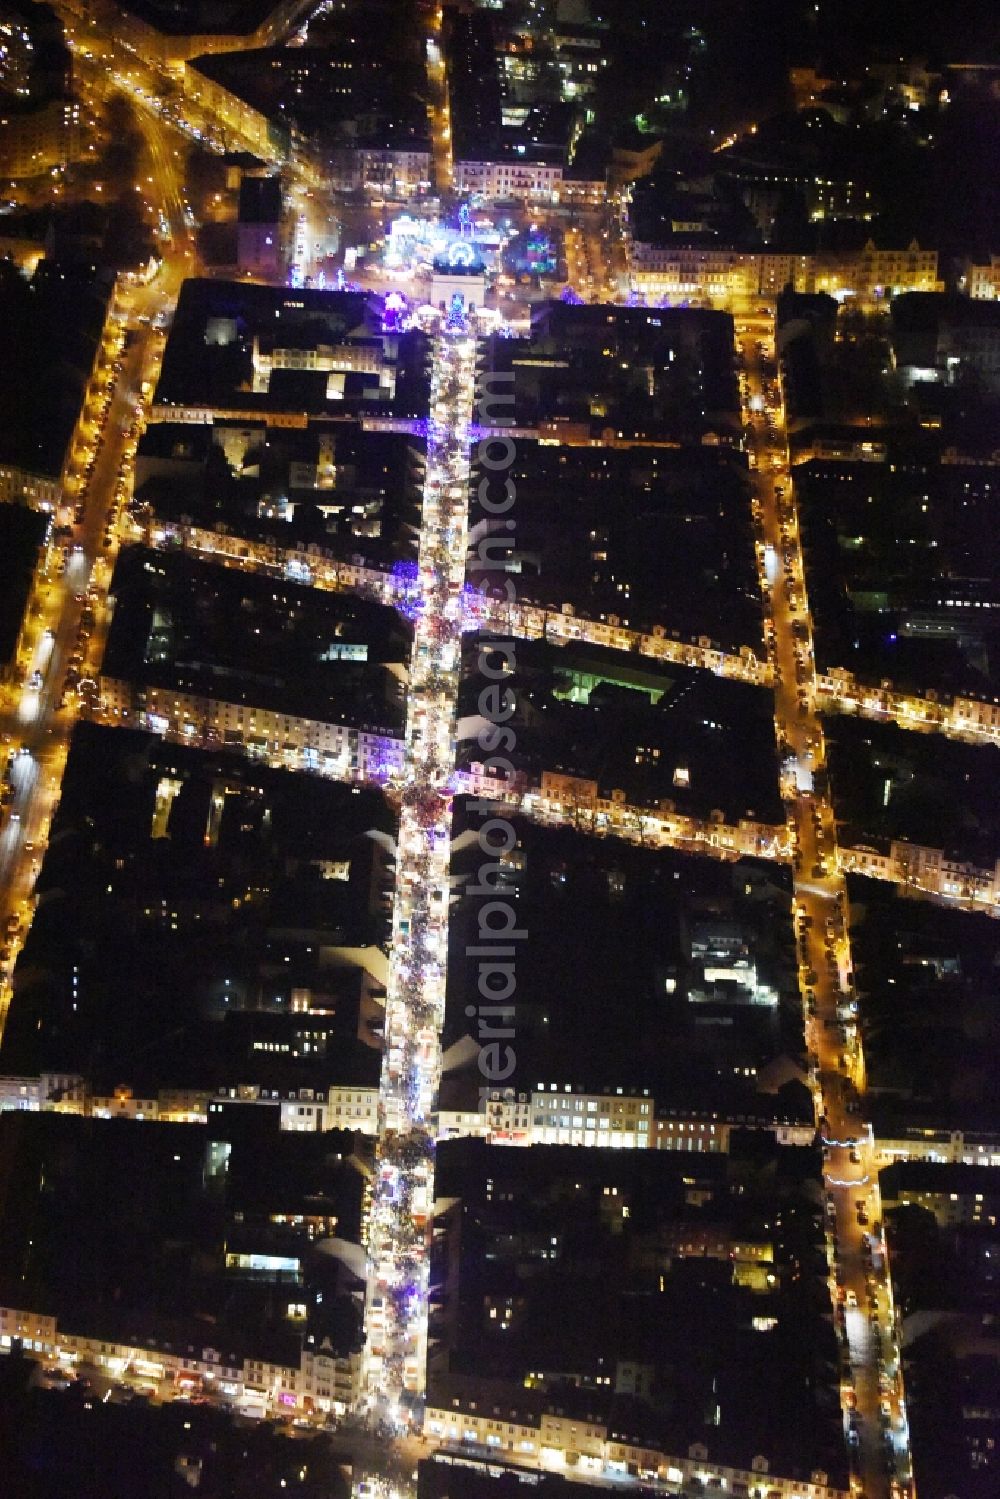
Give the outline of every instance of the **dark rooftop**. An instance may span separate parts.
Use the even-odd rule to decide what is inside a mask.
[[[0,672],[6,671],[12,663],[48,522],[43,514],[17,504],[0,504]]]
[[[995,1201],[1000,1195],[1000,1167],[992,1166],[969,1165],[959,1162],[941,1162],[926,1160],[897,1161],[879,1172],[880,1189],[884,1200],[891,1202],[903,1190],[934,1195],[957,1194],[968,1196],[981,1195]]]
[[[253,344],[263,336],[282,339],[284,347],[310,347],[320,330],[332,345],[373,336],[378,316],[368,294],[273,287],[245,282],[232,282],[195,278],[184,281],[168,340],[155,397],[157,405],[204,405],[265,413],[277,404],[265,391],[253,391]],[[326,400],[324,379],[321,388],[314,392],[305,408],[313,413],[343,418],[349,413],[347,400]],[[369,400],[379,405],[377,378],[369,389]],[[303,392],[298,390],[292,410],[303,411]],[[297,374],[295,370],[277,369],[275,375]]]
[[[196,561],[180,555],[133,548],[120,555],[111,587],[116,603],[101,674],[148,685],[193,691],[205,696],[298,714],[324,721],[372,724],[397,733],[402,723],[401,688],[388,666],[406,659],[407,634],[394,610],[351,595],[329,593]]]
[[[75,731],[53,828],[38,880],[38,908],[14,975],[14,992],[0,1050],[0,1073],[33,1075],[50,1068],[80,1073],[108,1092],[124,1081],[142,1098],[161,1088],[251,1084],[280,1097],[302,1086],[324,1091],[336,1078],[372,1080],[375,1004],[357,969],[329,967],[323,949],[371,946],[383,935],[376,843],[365,834],[371,829],[391,833],[395,823],[381,795],[321,778],[274,771],[231,754],[210,754],[132,731],[81,723]],[[292,1016],[294,990],[308,994],[308,1009]],[[168,812],[158,800],[168,782],[177,787]],[[278,1044],[256,1049],[255,1039]]]
[[[76,268],[42,260],[28,283],[11,264],[0,262],[0,463],[52,478],[60,476],[98,344],[110,288],[110,279],[92,266]]]
[[[282,206],[281,182],[278,177],[244,176],[240,182],[238,217],[240,222],[246,224],[278,224],[281,218]]]
[[[278,0],[123,0],[122,8],[161,33],[168,35],[247,35],[253,33],[271,14],[279,9]]]

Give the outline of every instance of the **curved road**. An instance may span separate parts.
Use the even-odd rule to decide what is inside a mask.
[[[0,690],[0,748],[10,771],[13,793],[0,827],[0,1036],[10,1000],[10,974],[33,911],[33,890],[80,703],[75,692],[65,692],[67,671],[73,666],[82,680],[98,668],[104,627],[106,595],[117,547],[116,522],[130,486],[144,380],[154,383],[164,336],[154,324],[168,317],[183,278],[195,265],[194,241],[185,219],[180,172],[170,133],[154,116],[144,121],[153,179],[147,186],[158,199],[170,227],[171,249],[159,272],[148,287],[120,279],[115,300],[116,318],[107,320],[104,341],[88,386],[72,456],[72,468],[56,526],[69,528],[69,534],[53,534],[33,587],[17,681]],[[86,607],[93,611],[92,623],[81,620]],[[93,456],[93,467],[88,479],[85,468]]]

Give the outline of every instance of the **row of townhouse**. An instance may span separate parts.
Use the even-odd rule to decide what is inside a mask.
[[[246,407],[226,407],[214,405],[194,405],[164,401],[151,405],[148,419],[150,423],[165,422],[195,425],[213,425],[216,421],[248,423],[263,422],[266,428],[304,430],[310,426],[310,416],[308,412],[270,409],[263,410]],[[323,423],[349,422],[355,419],[353,413],[331,415],[323,413]]]
[[[494,616],[513,632],[531,638],[574,640],[632,651],[658,659],[678,661],[765,685],[770,681],[770,668],[747,646],[737,654],[725,653],[704,636],[694,643],[669,637],[664,626],[654,626],[648,634],[630,629],[613,616],[601,621],[578,616],[570,604],[558,611],[526,603],[512,607],[483,600],[483,615]],[[173,521],[156,521],[148,527],[147,542],[154,546],[177,545],[220,560],[283,571],[289,577],[332,589],[359,592],[389,603],[396,597],[396,580],[388,573],[337,559],[317,546],[290,550],[274,542],[258,542]],[[1000,740],[1000,700],[958,696],[949,702],[898,691],[886,683],[877,688],[862,686],[848,669],[838,668],[817,677],[817,688],[826,702],[871,714],[895,717],[906,724],[940,726],[945,732]],[[0,467],[0,486],[5,473]]]
[[[646,298],[693,297],[716,299],[732,297],[748,298],[762,293],[764,276],[758,255],[735,250],[675,245],[656,245],[633,241],[629,247],[629,269],[632,289]]]
[[[384,783],[403,771],[405,742],[369,725],[332,724],[274,710],[202,696],[176,688],[157,688],[102,674],[97,685],[97,715],[106,723],[147,729],[171,741],[222,746],[274,764],[310,769],[342,780]],[[595,782],[544,771],[539,784],[518,797],[522,812],[544,823],[584,823],[651,846],[694,847],[727,860],[746,856],[781,860],[790,857],[787,828],[743,818],[735,825],[727,824],[720,813],[702,821],[669,810],[630,805],[620,789],[603,799]]]
[[[656,1149],[706,1153],[728,1153],[733,1130],[760,1129],[772,1133],[778,1144],[811,1145],[816,1134],[813,1120],[780,1114],[776,1109],[746,1105],[729,1110],[673,1103],[657,1105],[649,1089],[622,1088],[597,1092],[554,1082],[539,1085],[531,1091],[493,1090],[486,1098],[484,1134],[491,1142],[521,1146],[551,1144],[627,1149]],[[453,1126],[443,1112],[439,1117],[439,1132],[442,1138],[470,1132]]]
[[[980,699],[961,696],[957,696],[952,701],[947,721],[959,732],[969,732],[988,735],[992,738],[1000,740],[1000,702],[996,699]]]
[[[475,194],[492,201],[512,198],[545,203],[562,203],[573,206],[600,207],[606,204],[608,191],[605,179],[579,179],[566,176],[562,164],[529,161],[525,159],[508,158],[501,160],[457,160],[454,165],[454,190],[461,194]]]
[[[0,1306],[0,1352],[16,1349],[42,1362],[57,1360],[62,1366],[89,1365],[112,1377],[134,1376],[161,1385],[165,1380],[179,1389],[198,1387],[209,1388],[239,1405],[244,1404],[262,1415],[294,1410],[340,1415],[355,1404],[360,1389],[361,1353],[338,1354],[326,1340],[318,1345],[304,1338],[297,1363],[269,1357],[251,1344],[250,1354],[239,1356],[210,1347],[176,1343],[176,1332],[150,1333],[123,1338],[118,1331],[101,1332],[99,1311],[85,1320],[92,1324],[85,1329],[70,1316],[65,1326],[53,1315],[21,1306]],[[118,1309],[108,1315],[120,1321]]]
[[[275,572],[291,580],[335,591],[355,592],[388,603],[396,596],[396,581],[390,573],[338,558],[335,554],[317,544],[290,548],[272,540],[251,540],[223,531],[194,526],[181,521],[158,519],[149,523],[144,532],[145,543],[153,547],[169,549],[178,546],[214,561]]]
[[[56,476],[30,470],[14,465],[0,463],[0,502],[8,503],[25,497],[32,508],[52,512],[57,508],[62,498],[63,484],[62,475]]]
[[[703,635],[695,641],[684,641],[657,624],[646,633],[629,627],[614,615],[595,620],[580,614],[568,603],[558,610],[524,601],[511,606],[483,597],[480,607],[484,618],[494,619],[518,636],[578,641],[697,666],[743,680],[770,684],[770,667],[747,645],[728,653]],[[274,541],[256,541],[159,517],[147,526],[146,543],[155,547],[178,545],[215,558],[282,571],[297,581],[314,582],[319,586],[361,592],[390,603],[396,595],[397,581],[388,572],[345,561],[315,544],[305,548],[287,548]],[[530,436],[534,429],[523,429]]]
[[[920,698],[895,690],[887,679],[877,686],[860,682],[848,668],[834,667],[826,673],[817,675],[816,684],[822,705],[830,711],[857,712],[870,717],[896,718],[916,728],[920,723],[945,726],[949,717],[947,708],[932,694],[927,698]]]
[[[892,840],[887,847],[874,845],[840,846],[839,860],[842,870],[907,886],[947,901],[964,902],[991,915],[1000,915],[1000,860],[992,867],[978,865],[950,854],[941,849],[918,845],[901,840]]]
[[[187,62],[183,67],[183,89],[186,98],[191,101],[217,126],[221,126],[235,134],[245,146],[270,165],[284,165],[290,160],[292,153],[291,134],[287,126],[256,107],[212,75],[211,57],[201,56],[194,62]]]
[[[928,1124],[921,1120],[909,1120],[899,1114],[881,1113],[877,1108],[871,1125],[874,1150],[879,1164],[890,1164],[895,1161],[926,1161],[938,1164],[955,1164],[1000,1167],[1000,1129],[968,1127],[941,1123]]]
[[[1000,300],[1000,255],[992,254],[987,261],[978,263],[971,260],[967,263],[959,283],[960,288],[973,300]]]
[[[681,641],[668,635],[666,627],[656,624],[648,633],[631,628],[616,615],[596,620],[577,613],[572,605],[564,604],[558,612],[522,603],[517,611],[503,611],[516,617],[523,617],[534,633],[543,631],[547,638],[559,640],[575,640],[621,650],[635,651],[655,659],[678,660],[724,674],[751,680],[769,680],[768,668],[748,646],[742,646],[738,653],[725,651],[706,636],[699,636],[696,641]]]
[[[361,191],[392,199],[405,199],[430,192],[432,185],[432,158],[429,149],[416,148],[410,149],[363,146],[341,147],[331,153],[328,164],[330,184],[335,191]]]
[[[217,1089],[173,1087],[137,1092],[123,1084],[109,1094],[93,1092],[80,1074],[46,1072],[36,1076],[0,1076],[0,1111],[53,1111],[100,1119],[122,1119],[139,1122],[206,1124],[213,1112],[230,1104],[246,1104],[277,1109],[281,1131],[312,1132],[347,1129],[374,1136],[377,1128],[378,1088],[353,1085],[331,1087],[327,1089],[303,1088],[282,1091],[253,1084]]]
[[[733,1130],[756,1129],[770,1131],[779,1144],[810,1145],[814,1137],[813,1121],[749,1103],[727,1110],[709,1105],[656,1104],[649,1090],[618,1088],[592,1092],[568,1084],[549,1083],[521,1093],[507,1088],[481,1091],[477,1105],[442,1106],[438,1114],[438,1137],[444,1140],[472,1136],[511,1146],[554,1144],[626,1149],[658,1149],[727,1154]],[[143,1095],[122,1084],[110,1095],[92,1093],[82,1075],[46,1072],[37,1077],[0,1076],[0,1110],[61,1111],[95,1118],[170,1123],[205,1123],[214,1111],[233,1103],[277,1108],[282,1131],[315,1132],[342,1129],[374,1136],[378,1126],[378,1087],[358,1084],[331,1084],[328,1089],[302,1088],[283,1092],[248,1084],[216,1090],[167,1088]]]
[[[563,178],[562,164],[512,160],[503,161],[481,160],[456,160],[454,164],[454,188],[460,194],[476,194],[488,199],[517,197],[538,200],[555,201]]]
[[[734,825],[726,823],[720,811],[700,820],[665,808],[652,808],[627,802],[624,791],[615,788],[607,799],[600,796],[597,782],[547,770],[541,774],[539,787],[526,794],[520,803],[525,814],[546,823],[585,825],[617,834],[650,847],[688,847],[730,860],[745,856],[785,860],[791,857],[786,826],[741,819]]]
[[[438,1139],[445,1140],[476,1136],[493,1144],[520,1147],[551,1144],[614,1149],[652,1149],[728,1154],[733,1131],[752,1130],[768,1131],[779,1145],[810,1146],[815,1138],[814,1120],[769,1107],[762,1098],[726,1109],[705,1104],[691,1105],[675,1102],[656,1104],[650,1090],[618,1087],[599,1092],[554,1082],[523,1091],[508,1089],[480,1090],[478,1104],[445,1094],[438,1111]],[[325,1113],[325,1127],[376,1133],[378,1112],[378,1088],[330,1087]]]
[[[654,1104],[648,1089],[639,1091],[617,1088],[614,1093],[590,1093],[553,1083],[524,1093],[516,1093],[512,1090],[495,1090],[486,1101],[487,1136],[494,1142],[516,1145],[559,1144],[613,1148],[649,1148],[655,1144]]]
[[[603,208],[607,206],[609,199],[609,184],[606,177],[589,179],[564,176],[558,190],[558,200],[560,204],[569,207]]]
[[[848,669],[839,667],[817,677],[816,684],[822,700],[833,711],[860,711],[868,716],[894,718],[905,727],[938,727],[945,733],[1000,741],[1000,702],[995,698],[976,698],[959,695],[950,700],[930,689],[923,697],[894,688],[890,682],[884,681],[877,687],[860,683]]]
[[[994,1167],[923,1161],[896,1161],[879,1171],[879,1189],[883,1208],[890,1209],[907,1205],[920,1207],[933,1215],[939,1226],[972,1225],[995,1229],[1000,1215],[1000,1170]]]
[[[103,719],[126,726],[144,728],[168,738],[191,742],[209,742],[240,750],[258,758],[311,768],[347,780],[384,781],[403,769],[405,750],[403,740],[376,726],[324,722],[277,710],[217,699],[176,688],[158,688],[102,674],[97,685]]]
[[[706,1444],[692,1443],[684,1457],[666,1454],[656,1442],[617,1428],[613,1418],[581,1407],[578,1414],[569,1414],[544,1402],[520,1399],[516,1407],[496,1396],[441,1392],[432,1387],[428,1394],[423,1432],[446,1446],[479,1449],[529,1465],[558,1471],[616,1478],[630,1477],[669,1484],[675,1492],[688,1491],[703,1495],[709,1489],[743,1499],[847,1499],[846,1492],[831,1484],[827,1472],[814,1470],[807,1481],[771,1473],[766,1455],[754,1455],[747,1470],[714,1461]]]
[[[233,1103],[254,1104],[278,1109],[280,1129],[295,1132],[310,1132],[344,1128],[374,1135],[376,1129],[377,1089],[357,1086],[333,1087],[326,1091],[308,1088],[282,1092],[250,1084],[216,1090],[177,1087],[137,1093],[124,1084],[110,1094],[92,1093],[83,1077],[76,1074],[43,1073],[39,1076],[0,1076],[0,1111],[55,1111],[102,1119],[124,1119],[139,1122],[206,1123],[215,1107]]]
[[[754,252],[707,246],[658,245],[640,241],[629,241],[630,276],[633,290],[647,297],[747,298],[776,295],[790,283],[796,291],[875,300],[908,291],[941,291],[937,251],[923,249],[914,241],[904,250],[881,250],[870,241],[860,251],[842,254],[781,254],[768,251]]]

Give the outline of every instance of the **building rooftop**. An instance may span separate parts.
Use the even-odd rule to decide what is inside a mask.
[[[183,555],[132,549],[120,555],[112,583],[115,612],[102,664],[101,675],[330,722],[374,727],[382,732],[400,734],[402,726],[401,664],[407,657],[407,630],[393,610],[352,595],[330,593],[191,560]]]
[[[541,772],[561,772],[597,782],[601,796],[624,791],[626,802],[705,818],[718,810],[730,824],[745,818],[771,824],[782,822],[771,694],[753,686],[720,679],[708,671],[642,662],[633,654],[612,650],[600,651],[572,642],[564,646],[532,642],[517,645],[516,670],[504,683],[516,697],[512,722],[518,737],[512,762],[535,782]],[[486,680],[476,673],[464,681],[459,711],[473,714]],[[462,758],[475,762],[483,756],[475,738],[462,747]],[[489,642],[475,642],[476,656]]]
[[[956,1162],[938,1162],[926,1160],[897,1161],[879,1172],[880,1190],[885,1201],[891,1202],[904,1191],[940,1196],[956,1194],[967,1197],[974,1197],[980,1194],[994,1201],[1000,1196],[1000,1167],[972,1165]]]
[[[5,1439],[3,1479],[12,1492],[26,1497],[38,1489],[39,1474],[49,1474],[59,1486],[71,1486],[77,1499],[105,1499],[112,1491],[118,1499],[147,1499],[148,1494],[187,1490],[186,1475],[207,1471],[216,1482],[235,1494],[252,1482],[260,1493],[260,1474],[283,1474],[287,1485],[295,1484],[302,1464],[300,1443],[291,1443],[280,1429],[258,1422],[252,1431],[234,1422],[226,1411],[188,1403],[183,1411],[172,1403],[156,1404],[136,1399],[127,1404],[80,1400],[80,1389],[43,1390],[28,1376],[36,1367],[30,1359],[0,1358],[0,1386],[9,1434]],[[321,1453],[313,1443],[308,1462],[310,1480],[321,1486],[324,1499],[349,1499],[350,1486],[333,1450]]]
[[[808,1295],[801,1282],[822,1266],[817,1152],[788,1150],[803,1157],[800,1174],[750,1180],[734,1173],[728,1158],[684,1152],[584,1150],[541,1146],[521,1151],[460,1140],[438,1147],[437,1200],[454,1204],[436,1218],[445,1242],[460,1222],[462,1255],[450,1257],[443,1243],[439,1272],[452,1317],[440,1330],[452,1378],[441,1383],[442,1401],[491,1415],[495,1406],[542,1413],[528,1395],[543,1393],[541,1410],[607,1424],[610,1431],[683,1456],[700,1440],[712,1460],[747,1469],[756,1453],[765,1453],[774,1471],[793,1476],[842,1469],[835,1379],[802,1381],[803,1371],[834,1348],[825,1299]],[[762,1145],[762,1161],[789,1148]],[[778,1414],[796,1410],[794,1434]],[[688,1354],[694,1341],[701,1352],[696,1362]],[[480,1380],[485,1364],[495,1382]],[[585,1303],[586,1319],[571,1313]],[[706,1400],[714,1417],[705,1423]]]
[[[1000,631],[1000,564],[990,540],[998,487],[997,468],[986,462],[953,462],[955,435],[934,432],[921,442],[888,442],[885,462],[812,459],[795,467],[806,567],[806,581],[814,618],[817,661],[820,668],[846,667],[872,686],[887,678],[914,692],[997,694],[1000,681],[993,663]],[[936,387],[917,387],[957,396],[982,445],[985,434],[996,430],[996,409],[973,394]],[[852,445],[865,435],[856,430]]]
[[[111,278],[92,265],[84,267],[42,260],[29,283],[11,264],[0,264],[0,324],[4,331],[4,356],[0,373],[0,463],[53,479],[61,474],[104,322]]]
[[[274,13],[285,8],[280,0],[123,0],[122,8],[161,33],[174,36],[197,35],[231,35],[236,36],[252,34]]]
[[[989,329],[1000,332],[1000,303],[983,299],[975,299],[951,293],[909,292],[893,298],[890,307],[890,312],[893,334],[905,335],[915,331],[935,331],[942,326]]]
[[[378,567],[413,555],[412,517],[417,503],[420,469],[419,440],[402,433],[363,430],[355,421],[311,425],[305,428],[267,427],[266,422],[217,422],[204,426],[170,422],[151,424],[141,437],[136,462],[136,512],[169,524],[189,523],[211,530],[223,530],[251,541],[305,549],[315,547],[345,560],[362,555]]]
[[[742,646],[762,654],[761,603],[754,555],[744,458],[727,448],[697,444],[625,447],[549,443],[544,437],[539,441],[518,437],[513,462],[503,478],[516,486],[511,563],[506,562],[503,532],[481,550],[490,566],[478,573],[485,586],[502,586],[504,566],[517,566],[517,598],[557,610],[568,604],[591,619],[614,620],[634,629],[663,628],[677,640],[711,640],[737,652]],[[525,394],[530,378],[518,365],[514,388]],[[491,482],[491,476],[474,469],[474,487]],[[474,505],[474,524],[488,517]],[[495,486],[483,492],[495,503]]]
[[[335,1288],[338,1274],[318,1245],[331,1236],[358,1243],[365,1177],[346,1131],[331,1137],[275,1134],[263,1156],[256,1143],[224,1139],[218,1126],[178,1125],[7,1111],[0,1115],[0,1148],[8,1168],[2,1181],[5,1278],[18,1287],[10,1304],[57,1315],[69,1331],[185,1353],[210,1347],[233,1365],[249,1356],[298,1365],[303,1336],[311,1330],[358,1347],[358,1316],[332,1318],[322,1309],[314,1325],[290,1326],[277,1286],[294,1286],[307,1305],[314,1303],[313,1287]],[[270,1274],[249,1275],[232,1261],[238,1243],[275,1262]],[[315,1219],[313,1237],[295,1225],[295,1219]],[[39,1174],[48,1182],[45,1194],[35,1190]]]
[[[941,1114],[957,1127],[965,1120],[972,1126],[995,1117],[995,1078],[1000,1059],[992,1022],[995,975],[1000,962],[1000,929],[990,917],[924,900],[907,899],[891,884],[849,876],[853,950],[860,1006],[866,1033],[866,1068],[870,1091],[902,1111],[927,1111],[932,1126]]]
[[[612,840],[595,839],[570,827],[549,830],[516,820],[517,846],[503,872],[503,888],[516,892],[519,922],[529,934],[518,944],[516,1014],[518,1062],[509,1085],[522,1092],[540,1082],[648,1087],[653,1097],[667,1096],[678,1080],[689,1089],[718,1077],[750,1079],[778,1055],[803,1055],[801,1005],[794,987],[794,953],[788,889],[776,868],[766,872],[775,885],[757,886],[763,867],[747,859],[731,865]],[[454,862],[459,900],[452,913],[446,1044],[470,1031],[465,1005],[477,982],[476,944],[479,898],[463,892],[474,883],[481,859],[477,843],[460,835],[466,825],[473,834],[480,824],[460,816]],[[704,963],[691,955],[685,938],[691,922],[703,917],[742,921],[760,1002],[731,1002],[726,997],[704,998]],[[620,1013],[631,1017],[625,1028],[608,1019]]]
[[[393,150],[429,150],[427,117],[419,94],[425,83],[418,28],[406,27],[399,7],[382,7],[377,17],[369,3],[363,21],[337,13],[338,27],[323,26],[323,15],[310,17],[308,41],[295,47],[268,46],[252,50],[214,52],[194,59],[191,66],[264,115],[275,139],[289,143],[291,126],[325,151],[381,143]]]
[[[280,223],[282,210],[282,195],[280,178],[273,176],[260,177],[244,175],[241,179],[239,194],[238,217],[240,223],[276,225]]]
[[[0,673],[12,664],[43,543],[47,532],[48,520],[43,514],[17,504],[0,504]]]
[[[987,1106],[974,1104],[958,1105],[947,1101],[932,1103],[876,1095],[865,1103],[865,1117],[871,1121],[874,1138],[883,1139],[910,1136],[916,1142],[924,1138],[960,1132],[970,1144],[979,1137],[986,1141],[994,1141],[1000,1138],[1000,1125],[993,1110]]]
[[[357,951],[375,947],[385,922],[379,845],[366,833],[394,831],[394,819],[379,793],[250,764],[243,757],[166,744],[155,736],[83,723],[75,731],[53,830],[38,879],[39,906],[14,975],[14,994],[0,1052],[0,1073],[35,1076],[50,1068],[78,1073],[109,1093],[122,1082],[138,1097],[155,1097],[158,1088],[252,1085],[279,1098],[302,1086],[324,1091],[337,1078],[371,1077],[379,983],[357,977]]]
[[[373,299],[365,293],[292,289],[248,283],[195,278],[184,281],[163,359],[153,407],[208,407],[223,414],[233,411],[263,416],[270,412],[343,419],[363,407],[391,408],[397,362],[406,365],[408,344],[424,344],[421,335],[380,336],[378,314]],[[325,340],[331,347],[331,359],[320,368],[311,367],[307,354]],[[261,357],[261,339],[267,350],[277,345],[288,352],[279,364]]]
[[[494,338],[488,343],[487,368],[514,371],[515,423],[562,420],[583,424],[596,437],[603,435],[698,442],[709,433],[733,438],[739,429],[737,381],[733,364],[733,325],[729,314],[695,309],[647,309],[550,301],[533,305],[531,339]]]
[[[840,715],[827,728],[829,770],[836,813],[841,822],[853,830],[856,842],[890,837],[921,846],[944,849],[947,855],[992,868],[1000,856],[1000,823],[995,794],[996,775],[1000,769],[1000,749],[991,745],[972,745],[953,740],[910,733],[890,723],[870,723]]]

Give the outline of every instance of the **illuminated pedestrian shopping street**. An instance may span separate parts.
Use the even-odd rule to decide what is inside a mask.
[[[379,1110],[379,1141],[368,1233],[368,1273],[364,1385],[371,1410],[399,1427],[407,1424],[404,1399],[421,1394],[425,1381],[435,1108],[440,1069],[440,1033],[444,1018],[448,921],[448,888],[455,712],[458,693],[467,528],[470,423],[474,396],[476,343],[464,321],[451,317],[441,328],[435,346],[418,560],[418,585],[406,732],[407,759],[401,802],[383,1064]]]

